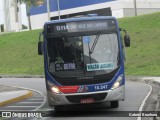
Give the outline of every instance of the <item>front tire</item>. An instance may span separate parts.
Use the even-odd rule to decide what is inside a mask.
[[[119,106],[119,101],[111,101],[110,104],[111,104],[111,108],[118,108]]]

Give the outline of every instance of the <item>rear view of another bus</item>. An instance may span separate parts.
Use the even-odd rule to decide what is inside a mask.
[[[117,21],[114,17],[110,17],[96,16],[97,17],[92,17],[74,18],[58,20],[45,23],[43,32],[43,41],[39,41],[38,48],[39,55],[44,55],[45,76],[49,105],[55,108],[56,111],[60,110],[66,105],[90,104],[94,103],[110,101],[112,107],[116,109],[119,105],[118,101],[125,99],[125,86],[124,63],[124,50],[123,43],[127,47],[131,46],[130,45],[130,39],[125,30],[119,28]],[[120,33],[121,30],[125,31],[124,43]]]

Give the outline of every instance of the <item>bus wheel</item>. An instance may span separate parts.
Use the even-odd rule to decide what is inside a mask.
[[[119,102],[117,101],[111,101],[110,104],[111,104],[111,108],[118,108],[119,106]]]

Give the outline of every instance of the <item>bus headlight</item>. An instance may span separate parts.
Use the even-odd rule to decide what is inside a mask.
[[[53,86],[52,89],[51,87],[52,92],[57,93],[61,93],[58,88]]]
[[[50,82],[49,81],[47,82],[49,86],[51,91],[54,93],[60,94],[61,92],[57,87]]]
[[[123,79],[123,74],[119,76],[116,81],[113,85],[111,89],[113,90],[114,89],[118,88],[120,86]]]

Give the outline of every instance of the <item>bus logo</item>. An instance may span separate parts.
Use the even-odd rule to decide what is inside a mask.
[[[80,93],[88,92],[88,87],[86,86],[80,86],[77,92]]]

